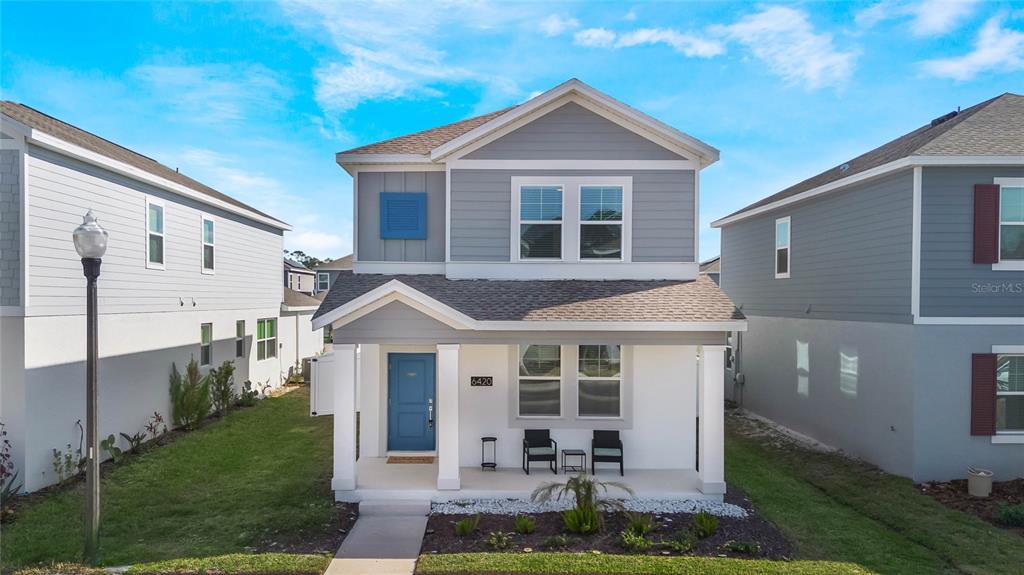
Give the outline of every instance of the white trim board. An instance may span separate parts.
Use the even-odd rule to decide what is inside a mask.
[[[620,170],[700,170],[700,164],[691,160],[543,160],[539,159],[531,160],[518,159],[514,160],[474,160],[459,159],[449,161],[446,165],[451,169],[482,169],[505,170],[580,170],[597,171]],[[601,173],[594,176],[600,177]]]
[[[1024,325],[1024,317],[914,317],[914,324],[921,325]]]
[[[922,231],[921,218],[923,167],[917,166],[913,170],[912,203],[912,236],[911,295],[911,314],[915,324],[920,314],[920,291],[921,269],[921,237]]]
[[[445,273],[449,279],[539,280],[579,279],[584,280],[693,280],[698,278],[699,265],[692,262],[656,262],[588,261],[584,260],[570,263],[559,261],[524,261],[516,263],[506,262],[452,261],[445,265]]]
[[[359,274],[426,274],[443,275],[445,272],[445,262],[415,262],[393,261],[360,261],[353,264],[353,272]]]

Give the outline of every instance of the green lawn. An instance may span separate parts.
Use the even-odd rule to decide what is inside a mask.
[[[766,442],[738,434],[734,425],[726,435],[726,481],[745,490],[759,509],[798,544],[800,558],[854,562],[882,574],[915,574],[952,573],[1021,575],[1024,571],[1024,538],[997,528],[971,516],[951,510],[918,492],[910,480],[896,477],[836,455],[817,452],[782,443]]]
[[[101,546],[103,565],[118,565],[174,559],[201,558],[241,553],[262,541],[301,541],[304,531],[323,530],[331,515],[333,498],[329,483],[332,447],[330,418],[308,417],[308,390],[301,388],[286,395],[262,401],[255,407],[234,412],[225,418],[111,470],[103,476]],[[82,484],[20,508],[14,523],[4,526],[0,546],[4,570],[41,563],[81,561],[83,490]],[[311,560],[326,566],[326,558],[317,555]],[[261,557],[253,560],[261,564],[268,559]],[[295,561],[311,561],[295,555]]]
[[[855,564],[820,561],[803,561],[787,562],[697,557],[681,557],[602,555],[583,553],[545,553],[523,554],[493,553],[469,553],[465,554],[422,555],[416,568],[418,574],[472,573],[476,574],[493,573],[609,575],[841,575],[862,575],[870,572]]]

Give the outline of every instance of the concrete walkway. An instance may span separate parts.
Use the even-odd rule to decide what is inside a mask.
[[[327,568],[325,575],[413,575],[425,531],[431,503],[427,500],[369,500],[360,502],[358,519]]]

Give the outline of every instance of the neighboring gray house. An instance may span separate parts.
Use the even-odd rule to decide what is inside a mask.
[[[560,447],[590,449],[594,429],[620,432],[626,481],[643,495],[721,499],[724,489],[724,414],[722,394],[726,333],[745,330],[743,317],[714,282],[698,274],[697,215],[701,170],[718,160],[718,150],[573,79],[512,108],[338,153],[336,160],[353,178],[355,221],[353,271],[333,285],[315,315],[312,326],[333,328],[333,349],[316,361],[312,412],[334,414],[333,488],[339,499],[422,497],[525,497],[551,473],[535,462],[533,476],[521,472],[524,428],[547,428]],[[497,437],[495,456],[502,480],[480,470],[481,437]],[[388,454],[436,455],[433,465],[386,465]],[[597,471],[618,478],[619,468],[605,463]]]
[[[312,295],[315,290],[315,272],[299,262],[290,258],[283,257],[284,287],[306,295]]]
[[[334,283],[338,276],[345,272],[352,272],[352,265],[353,255],[350,254],[343,257],[321,263],[320,265],[314,266],[313,270],[316,274],[316,281],[314,293],[318,297],[325,292],[327,292]]]
[[[721,286],[748,318],[749,330],[734,337],[736,398],[748,409],[916,481],[963,478],[969,465],[992,469],[1000,480],[1024,475],[1024,96],[1005,94],[959,112],[950,113],[884,145],[753,204],[712,224],[721,229]]]
[[[715,257],[700,263],[699,272],[701,275],[705,275],[712,279],[716,284],[720,284],[720,278],[721,260],[720,256],[715,256]]]

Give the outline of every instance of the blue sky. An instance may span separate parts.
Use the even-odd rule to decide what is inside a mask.
[[[3,3],[0,16],[0,88],[3,98],[17,100],[139,151],[295,225],[285,245],[323,258],[347,254],[351,245],[351,180],[333,161],[334,152],[519,103],[574,76],[722,150],[721,161],[702,173],[701,254],[704,259],[718,253],[718,235],[708,222],[880,144],[960,106],[965,107],[1007,91],[1024,93],[1024,2],[909,2],[885,0],[850,3],[590,3],[424,2],[336,3],[302,1],[245,3]]]

